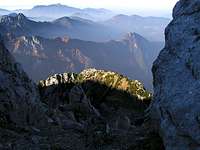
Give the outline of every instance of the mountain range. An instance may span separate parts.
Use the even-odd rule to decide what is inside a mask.
[[[1,9],[0,7],[0,15],[8,15],[8,14],[12,12],[10,11],[5,9]]]
[[[29,19],[25,16],[23,14],[19,13],[14,15],[14,14],[2,16],[0,19],[0,26],[1,26],[0,30],[1,34],[4,34],[8,32],[12,32],[14,34],[18,36],[25,35],[27,36],[34,35],[40,36],[48,38],[52,38],[65,36],[69,36],[73,38],[91,41],[106,41],[120,36],[116,36],[119,35],[118,31],[114,30],[113,31],[111,27],[106,27],[103,25],[96,23],[92,21],[80,18],[75,18],[65,17],[59,18],[51,22],[37,22]]]
[[[136,15],[130,15],[130,16],[122,14],[116,14],[118,13],[113,11],[101,8],[97,9],[98,8],[86,8],[82,9],[68,6],[60,4],[53,4],[51,5],[39,5],[35,6],[31,9],[8,10],[2,9],[0,11],[0,15],[8,15],[11,13],[22,13],[30,19],[39,22],[53,22],[60,18],[67,17],[71,19],[76,20],[82,19],[91,21],[97,25],[97,27],[91,27],[95,30],[90,31],[89,29],[90,34],[97,31],[96,28],[100,29],[97,34],[101,33],[105,35],[99,40],[111,38],[114,40],[119,39],[123,35],[128,32],[135,32],[140,34],[149,40],[156,41],[164,41],[164,29],[166,25],[171,21],[167,18],[157,17],[144,17]],[[85,39],[88,40],[95,39],[93,36],[89,39]],[[79,29],[79,32],[84,30]],[[78,37],[72,37],[75,38],[80,38]],[[101,26],[101,28],[98,27]]]
[[[41,149],[60,150],[163,150],[200,150],[200,105],[199,100],[200,92],[200,50],[200,28],[198,20],[200,16],[200,0],[179,0],[173,10],[173,19],[165,30],[165,45],[157,57],[158,50],[162,47],[162,42],[147,39],[135,32],[128,32],[121,40],[95,41],[88,41],[81,39],[74,39],[69,36],[54,37],[40,32],[54,29],[58,26],[64,29],[76,26],[65,17],[50,22],[37,22],[30,20],[22,14],[12,14],[1,17],[0,26],[0,150],[37,150]],[[153,94],[147,91],[141,82],[130,78],[151,78],[150,71],[151,65],[153,76]],[[30,79],[26,72],[32,75],[33,79],[49,73],[43,80],[39,79],[37,84]],[[76,19],[91,23],[88,19],[72,16]],[[120,16],[118,18],[132,18],[132,16]],[[89,68],[94,66],[101,69]],[[44,28],[46,23],[48,30]],[[39,29],[33,29],[35,25]],[[152,61],[156,58],[152,66]],[[146,83],[151,83],[151,79]],[[117,69],[120,73],[115,72]]]
[[[6,46],[10,51],[23,66],[26,72],[36,81],[47,77],[49,74],[60,73],[67,71],[79,72],[86,68],[94,67],[100,69],[112,70],[126,75],[133,79],[137,79],[143,82],[148,89],[152,89],[152,83],[151,68],[153,61],[157,56],[164,43],[145,39],[144,37],[134,32],[128,32],[129,29],[123,31],[117,28],[118,22],[114,28],[111,24],[112,20],[101,22],[96,22],[78,17],[62,17],[50,22],[39,22],[31,20],[21,13],[17,14],[12,12],[12,14],[6,15],[0,17],[0,32],[5,42]],[[144,23],[146,19],[146,23],[150,24],[151,19],[135,16],[128,16],[129,19],[138,20],[133,18],[139,18],[144,21],[136,21],[139,25],[139,22]],[[118,16],[119,23],[124,21],[122,18],[127,16]],[[151,26],[156,28],[156,23]],[[157,18],[151,18],[155,20]]]
[[[163,46],[158,43],[154,42],[150,42],[139,35],[135,33],[129,33],[125,38],[120,41],[96,42],[79,40],[77,39],[71,39],[67,37],[51,39],[35,36],[20,36],[16,37],[11,35],[4,36],[4,40],[7,47],[16,58],[20,62],[27,73],[36,81],[37,81],[46,77],[50,74],[66,72],[64,71],[69,71],[78,72],[86,68],[94,67],[99,69],[103,68],[107,70],[111,70],[123,73],[131,78],[137,79],[143,81],[146,86],[151,90],[151,73],[150,69],[153,61],[157,55],[161,46]]]
[[[171,20],[167,18],[157,17],[144,17],[136,15],[132,15],[130,16],[122,14],[118,15],[117,15],[108,20],[104,21],[104,23],[103,24],[116,29],[117,30],[123,32],[121,33],[128,32],[133,32],[133,31],[142,35],[146,38],[150,40],[159,41],[163,41],[164,39],[164,30],[166,26],[170,21]]]
[[[97,21],[102,21],[108,19],[116,14],[110,10],[105,9],[101,8],[86,8],[82,9],[68,6],[64,5],[57,3],[59,4],[43,5],[37,5],[35,6],[31,9],[20,9],[11,11],[5,10],[0,11],[0,15],[8,15],[8,14],[13,12],[18,13],[22,13],[31,18],[35,18],[38,19],[38,17],[40,21],[49,20],[47,21],[52,21],[58,18],[60,18],[64,16],[72,16],[83,17],[86,19]]]
[[[4,27],[4,29],[1,28],[3,33],[9,31],[15,32],[15,34],[20,35],[26,34],[27,35],[37,35],[42,36],[48,38],[52,38],[65,36],[69,36],[73,38],[90,41],[95,41],[99,42],[111,40],[119,40],[125,33],[130,32],[134,32],[138,33],[143,36],[149,40],[154,41],[158,41],[163,42],[164,39],[163,34],[165,25],[169,22],[169,19],[164,18],[152,17],[130,16],[122,15],[118,15],[106,21],[100,22],[95,22],[91,20],[86,19],[75,16],[69,17],[63,16],[65,17],[58,18],[50,22],[39,22],[32,20],[25,16],[21,13],[17,14],[13,13],[12,14],[6,15],[1,16],[0,21],[0,25]]]

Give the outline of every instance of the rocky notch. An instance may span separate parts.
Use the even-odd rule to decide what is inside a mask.
[[[200,13],[200,0],[180,0],[176,5],[173,11],[173,20],[166,29],[165,33],[166,39],[166,43],[165,47],[161,52],[159,56],[155,62],[153,67],[154,83],[154,100],[151,106],[151,116],[154,124],[159,131],[164,141],[165,146],[167,150],[187,150],[191,149],[195,150],[199,149],[200,145],[200,99],[200,81],[199,83],[200,75],[200,60],[199,62],[200,54],[199,48],[200,42],[200,29],[199,25]]]

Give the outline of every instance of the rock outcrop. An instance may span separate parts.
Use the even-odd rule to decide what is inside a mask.
[[[98,83],[100,85],[104,86],[108,88],[107,91],[114,89],[121,91],[126,92],[132,96],[136,97],[139,101],[143,101],[149,103],[151,98],[151,93],[147,92],[143,85],[137,80],[131,80],[126,77],[119,74],[115,72],[101,70],[91,69],[85,69],[87,70],[83,70],[80,74],[70,73],[56,74],[46,79],[48,80],[41,80],[39,83],[39,87],[44,89],[45,88],[63,85],[67,84],[67,86],[71,84],[70,88],[74,85],[81,84],[88,90],[92,84]],[[94,88],[90,88],[95,92],[96,92]],[[87,93],[92,93],[91,91]],[[52,94],[51,91],[50,94]]]
[[[81,146],[84,149],[101,149],[105,150],[116,149],[139,149],[144,150],[157,149],[162,150],[162,142],[158,136],[154,134],[149,126],[144,124],[145,117],[144,112],[150,102],[151,94],[145,90],[142,84],[136,80],[130,80],[127,78],[114,72],[92,69],[87,69],[78,74],[70,73],[58,74],[51,76],[46,80],[40,81],[39,86],[40,91],[43,102],[49,105],[49,113],[50,115],[55,112],[62,112],[66,118],[61,120],[63,128],[68,131],[69,129],[75,132],[79,131],[85,145]],[[59,122],[55,117],[53,120],[57,125]]]
[[[33,144],[27,139],[32,137],[32,132],[39,132],[41,128],[45,127],[47,121],[43,105],[40,101],[39,91],[38,93],[37,87],[28,77],[19,64],[15,62],[14,58],[12,57],[8,51],[0,41],[0,149],[21,149],[30,147]],[[20,143],[21,142],[25,145],[21,145]],[[15,145],[15,147],[12,146]]]
[[[173,11],[173,19],[166,29],[165,33],[166,39],[166,43],[165,47],[161,52],[159,56],[155,62],[152,69],[154,78],[154,99],[151,105],[151,110],[150,112],[153,123],[159,131],[161,136],[163,139],[166,150],[200,150],[200,81],[200,60],[199,62],[200,54],[200,28],[199,24],[200,14],[200,0],[180,0],[176,5]]]
[[[0,116],[2,116],[0,126],[9,126],[9,123],[14,124],[17,126],[26,126],[28,125],[33,126],[37,124],[43,119],[40,118],[44,117],[41,112],[42,108],[42,103],[40,103],[40,97],[35,84],[31,81],[18,63],[16,63],[14,59],[6,49],[2,43],[0,43]]]

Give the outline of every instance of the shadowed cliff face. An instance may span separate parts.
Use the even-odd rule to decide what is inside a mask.
[[[21,67],[15,60],[11,55],[4,45],[0,41],[0,149],[27,149],[27,147],[31,147],[32,143],[30,139],[35,135],[31,133],[37,133],[46,126],[47,122],[47,118],[45,114],[45,106],[41,103],[39,93],[37,87],[28,77]]]
[[[199,48],[200,40],[199,42],[200,29],[199,25],[200,11],[200,0],[180,0],[176,5],[173,11],[173,19],[166,29],[165,33],[166,39],[166,43],[165,48],[161,52],[159,56],[155,62],[152,69],[154,77],[154,99],[151,105],[151,114],[152,120],[154,124],[159,131],[164,141],[165,146],[167,150],[178,150],[176,149],[187,150],[191,149],[195,150],[199,149],[200,145],[200,130],[199,126],[200,102],[199,98],[200,96],[199,89],[200,91],[200,86],[199,82],[200,76],[200,60],[199,62],[200,54]]]
[[[42,104],[40,102],[40,97],[37,90],[36,86],[28,77],[19,64],[15,62],[14,58],[12,57],[8,51],[1,42],[0,45],[0,109],[0,116],[2,117],[0,120],[0,126],[11,127],[11,125],[14,129],[16,127],[22,128],[29,125],[31,126],[40,125],[40,122],[42,122],[43,112]]]

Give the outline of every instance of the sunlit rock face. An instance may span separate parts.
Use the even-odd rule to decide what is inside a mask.
[[[200,0],[180,0],[176,5],[173,11],[173,19],[166,29],[165,34],[166,41],[165,48],[161,52],[159,56],[155,62],[152,69],[154,78],[154,99],[151,106],[151,116],[153,123],[160,132],[165,144],[166,150],[190,150],[188,149],[196,150],[200,148],[200,78],[200,25],[199,27],[200,19]]]

